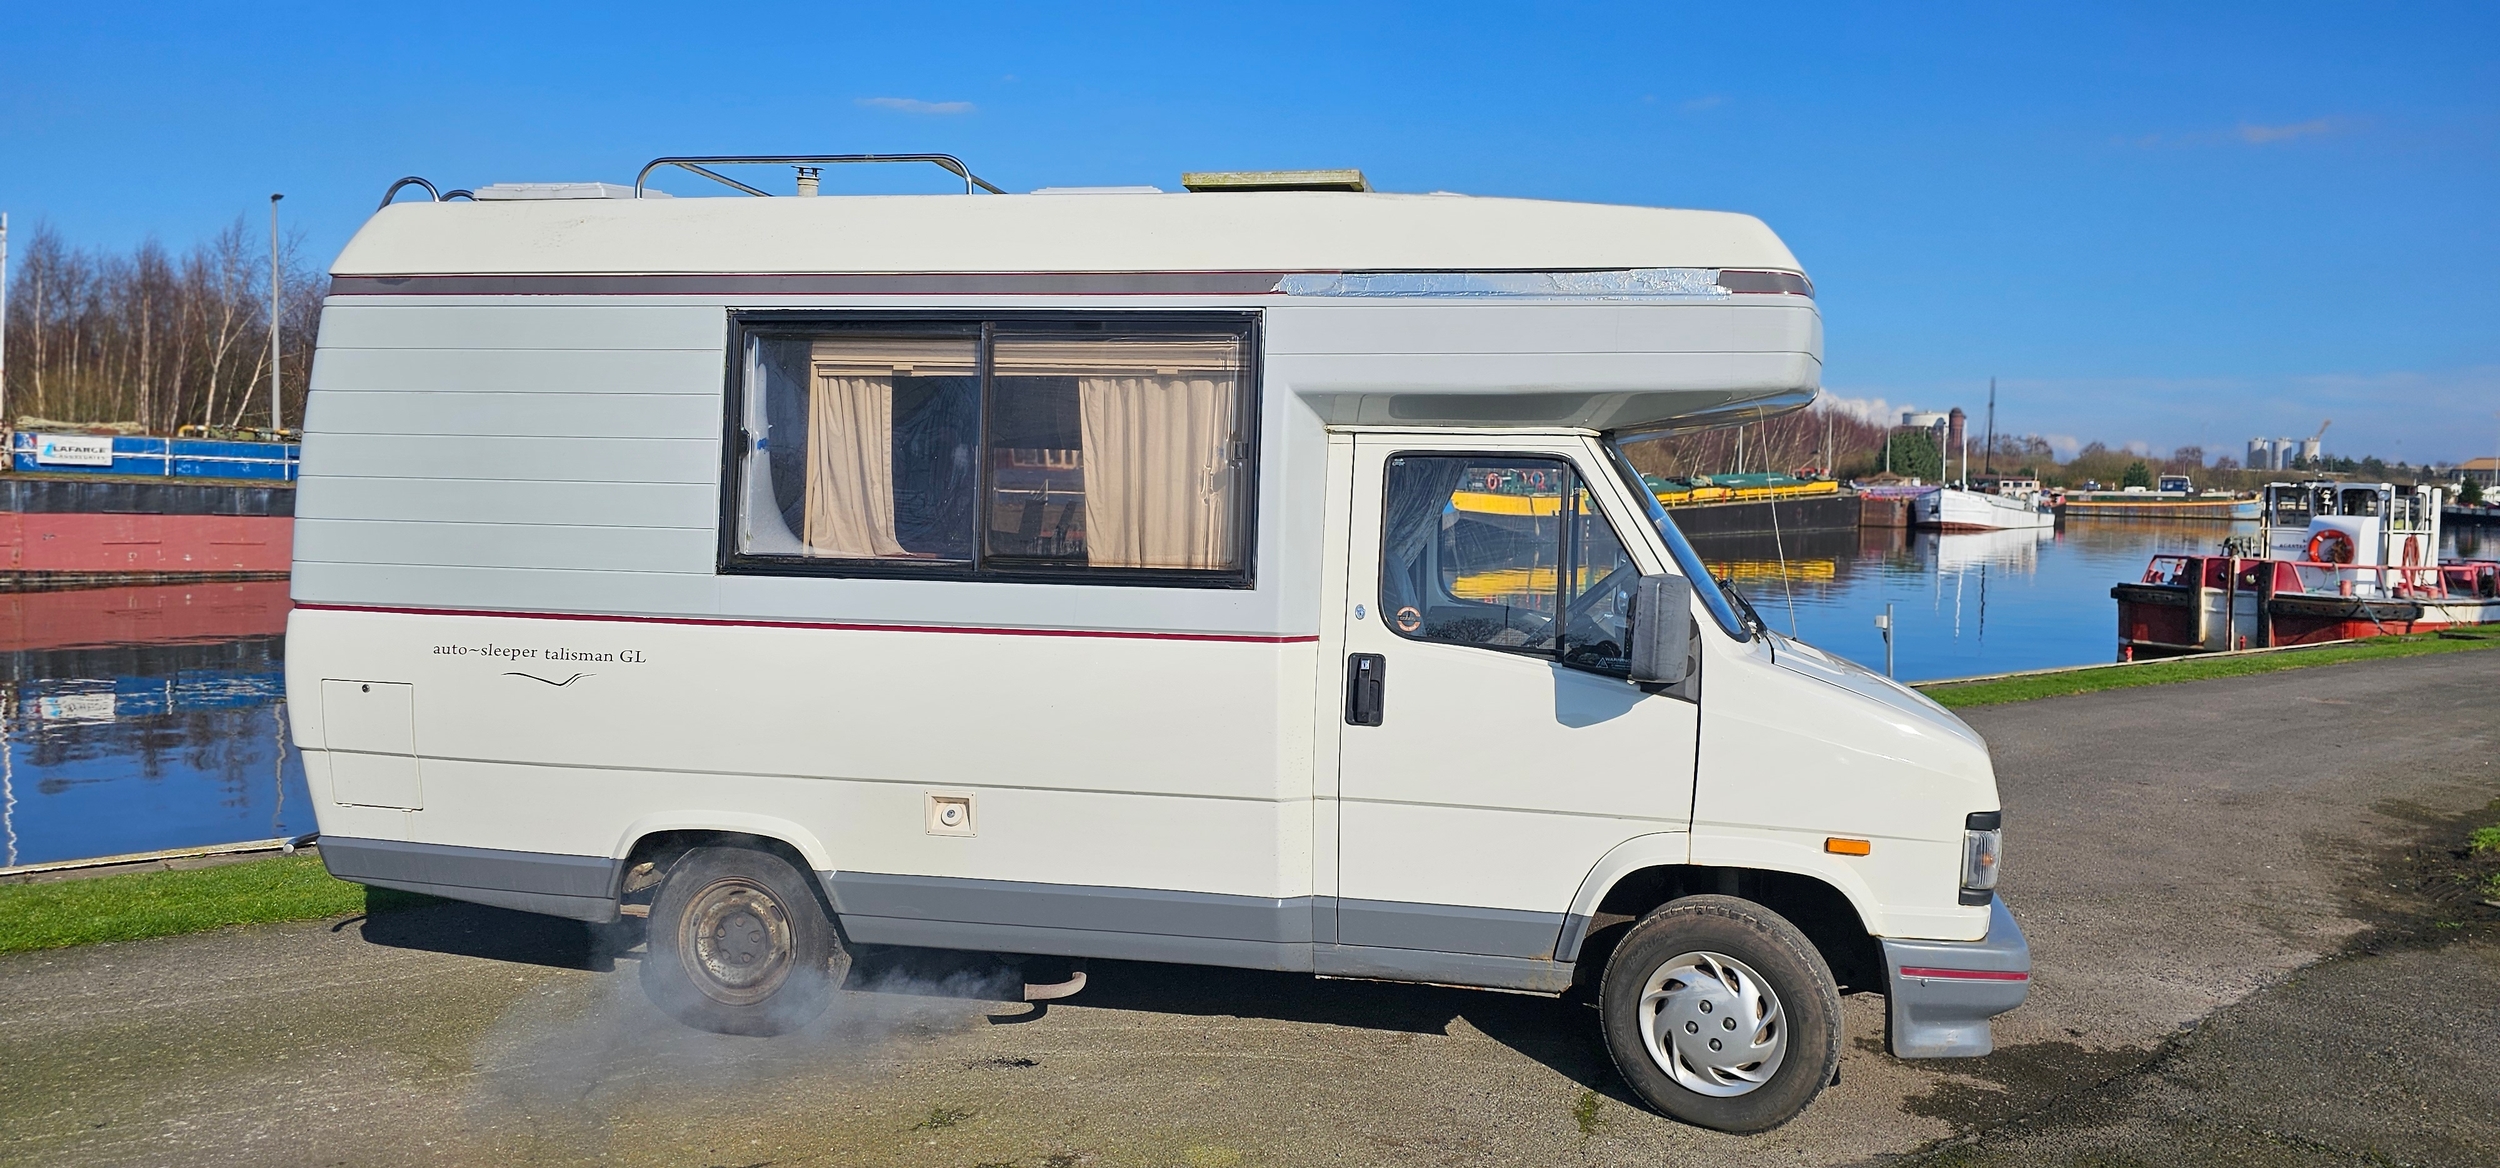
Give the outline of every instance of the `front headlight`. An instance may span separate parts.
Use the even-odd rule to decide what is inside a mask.
[[[2002,851],[2002,811],[1972,813],[1967,817],[1963,855],[1960,903],[1966,905],[1984,905],[1991,901],[2000,876]]]

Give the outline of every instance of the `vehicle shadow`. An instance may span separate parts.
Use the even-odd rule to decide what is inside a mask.
[[[1620,1078],[1602,1041],[1595,1008],[1576,992],[1559,999],[1445,986],[1316,978],[1308,974],[1098,959],[1082,963],[1089,976],[1085,989],[1061,1003],[1018,1004],[990,1017],[993,1024],[1049,1025],[1046,1006],[1055,1005],[1193,1017],[1235,1017],[1402,1033],[1446,1035],[1458,1021],[1586,1088],[1631,1107],[1647,1108]],[[875,992],[966,996],[945,991],[960,986],[1016,986],[1016,978],[1039,983],[1062,981],[1070,962],[1055,958],[1010,959],[988,954],[878,947],[863,952],[855,961],[845,988]]]
[[[469,903],[427,900],[422,902],[387,905],[373,904],[366,915],[340,922],[333,930],[357,929],[361,937],[371,944],[511,963],[605,973],[614,971],[617,955],[642,944],[642,921],[630,917],[605,926]]]
[[[1235,1017],[1401,1033],[1447,1035],[1454,1023],[1462,1023],[1580,1085],[1629,1106],[1644,1107],[1616,1073],[1599,1033],[1595,1009],[1576,994],[1559,999],[1440,986],[1312,978],[1307,974],[1111,960],[1087,961],[1088,986],[1060,1004],[1016,1001],[1021,984],[1064,981],[1071,963],[1061,959],[867,945],[857,953],[843,983],[852,992],[1002,1003],[991,1024],[1048,1027],[1050,1005],[1192,1017]],[[639,960],[644,922],[634,917],[599,925],[465,903],[432,902],[383,908],[333,927],[357,930],[366,943],[500,962],[605,973]]]

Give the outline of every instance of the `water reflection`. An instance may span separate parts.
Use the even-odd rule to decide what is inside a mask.
[[[1770,624],[1844,656],[1881,667],[1885,650],[1873,619],[1893,605],[1896,673],[1907,681],[2109,661],[2115,655],[2116,619],[2110,586],[2140,577],[2151,555],[2167,552],[2213,553],[2227,534],[2255,532],[2255,524],[2074,521],[2052,530],[1946,534],[1889,527],[1789,537],[1695,538],[1693,542],[1715,572],[1733,575]]]
[[[278,581],[0,594],[0,861],[9,865],[299,834],[313,829],[299,758],[286,741],[282,666],[288,583]]]

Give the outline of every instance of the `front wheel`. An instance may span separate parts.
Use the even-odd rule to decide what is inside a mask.
[[[641,980],[650,999],[686,1024],[716,1033],[765,1036],[787,1033],[813,1020],[829,1004],[836,981],[834,959],[845,956],[834,926],[817,901],[805,875],[777,855],[744,847],[706,847],[689,851],[672,866],[650,912]]]
[[[1760,1132],[1782,1125],[1803,1111],[1835,1074],[1840,1054],[1840,1005],[1836,982],[1823,958],[1798,928],[1762,906],[1730,896],[1694,896],[1663,905],[1635,924],[1615,947],[1604,970],[1599,1002],[1601,1024],[1611,1056],[1629,1084],[1649,1103],[1680,1121],[1732,1133]]]

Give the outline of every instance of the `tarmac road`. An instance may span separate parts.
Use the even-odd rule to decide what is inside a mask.
[[[632,934],[464,906],[0,958],[0,1162],[39,1164],[269,1164],[604,1163],[678,1165],[1474,1164],[1647,1163],[1833,1164],[1910,1156],[1946,1163],[2500,1163],[2500,915],[2448,890],[2440,845],[2500,795],[2500,652],[2474,652],[2071,697],[1971,712],[1995,748],[2010,826],[2006,894],[2030,931],[2037,967],[2031,1003],[1998,1021],[1996,1056],[1909,1064],[1881,1054],[1881,998],[1851,997],[1842,1082],[1787,1128],[1745,1140],[1686,1128],[1629,1104],[1582,1005],[1523,996],[1097,961],[1086,993],[1041,1013],[998,1001],[1004,970],[981,961],[883,961],[809,1034],[767,1041],[700,1035],[653,1016],[637,988]]]

